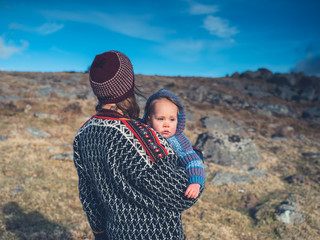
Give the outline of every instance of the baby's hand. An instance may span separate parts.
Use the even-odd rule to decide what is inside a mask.
[[[200,184],[194,183],[195,184],[190,184],[187,189],[185,193],[185,196],[188,198],[193,198],[193,199],[197,198],[200,192]]]

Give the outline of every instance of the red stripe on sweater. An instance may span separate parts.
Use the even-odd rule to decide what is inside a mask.
[[[149,128],[153,135],[156,141],[160,148],[162,148],[165,152],[167,156],[168,154],[168,152],[165,147],[162,147],[164,146],[160,143],[159,139],[153,130],[154,129],[151,129]]]
[[[145,143],[142,138],[139,134],[136,129],[132,128],[128,121],[132,121],[130,119],[120,118],[118,118],[115,114],[114,117],[103,115],[97,115],[97,114],[92,117],[99,119],[111,120],[115,120],[120,121],[125,124],[128,128],[135,136],[139,141],[150,157],[152,161],[152,162],[156,162],[157,159],[155,158],[150,149]],[[152,135],[154,140],[155,140],[157,147],[161,148],[167,156],[168,154],[167,150],[163,147],[154,131],[146,126],[146,125],[142,123],[140,124],[150,131],[147,132],[150,132]],[[157,154],[156,152],[155,155]]]
[[[153,163],[154,162],[156,161],[149,150],[149,149],[142,140],[140,136],[138,134],[127,122],[128,121],[122,121],[130,130],[136,137],[142,145],[144,149],[145,149],[147,153],[150,157]]]

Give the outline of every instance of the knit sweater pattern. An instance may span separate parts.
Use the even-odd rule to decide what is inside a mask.
[[[185,170],[180,164],[175,152],[165,139],[142,123],[132,120],[125,120],[107,116],[103,117],[94,116],[79,130],[75,137],[74,144],[74,162],[79,178],[79,197],[93,232],[106,232],[107,240],[132,240],[159,239],[178,240],[183,239],[183,230],[181,220],[181,215],[183,211],[191,207],[197,200],[185,198],[184,193],[188,185],[188,177]]]

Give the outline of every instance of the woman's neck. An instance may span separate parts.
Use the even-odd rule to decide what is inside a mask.
[[[104,104],[102,107],[102,109],[110,110],[118,112],[119,114],[123,115],[123,112],[118,108],[116,104],[112,103],[110,104]]]

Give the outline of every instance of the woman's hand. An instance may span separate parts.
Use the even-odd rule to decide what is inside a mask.
[[[200,192],[200,184],[196,183],[192,184],[190,184],[187,189],[185,193],[185,195],[187,198],[191,198],[196,199],[198,196]]]

